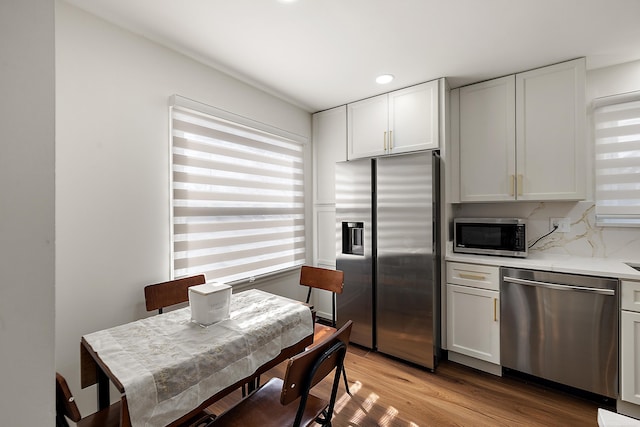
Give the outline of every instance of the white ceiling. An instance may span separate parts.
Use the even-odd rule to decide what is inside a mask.
[[[640,59],[640,0],[301,0],[291,3],[272,0],[66,0],[72,4],[114,23],[185,54],[294,103],[311,112],[322,110],[381,93],[441,77],[448,77],[451,88],[586,55],[589,69]],[[393,73],[397,78],[390,84],[381,87],[373,81],[381,73]]]

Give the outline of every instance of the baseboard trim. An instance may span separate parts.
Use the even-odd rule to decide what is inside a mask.
[[[498,365],[468,356],[454,352],[450,350],[448,352],[448,360],[485,372],[498,376],[502,376],[502,369],[500,365]]]
[[[640,419],[640,405],[636,405],[632,403],[626,402],[618,399],[616,403],[617,403],[616,408],[617,412],[624,415],[635,418]]]

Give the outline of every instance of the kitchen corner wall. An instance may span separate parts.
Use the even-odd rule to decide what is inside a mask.
[[[586,163],[589,174],[587,178],[588,199],[592,201],[576,202],[525,202],[485,203],[474,204],[470,203],[453,205],[453,217],[476,217],[480,216],[497,217],[519,217],[528,219],[528,239],[531,244],[537,239],[550,231],[549,218],[570,218],[571,228],[569,233],[561,233],[555,232],[539,241],[530,251],[531,253],[562,254],[585,257],[599,257],[638,261],[640,250],[640,227],[599,227],[595,225],[595,212],[593,200],[593,143],[592,120],[592,101],[596,98],[640,90],[640,60],[629,63],[588,71],[586,93],[588,124],[587,134],[588,146]]]
[[[0,376],[0,426],[51,426],[55,425],[54,360],[54,285],[55,265],[54,242],[55,178],[54,174],[55,144],[54,4],[48,0],[0,1],[0,129],[2,133],[0,144]]]
[[[59,0],[55,5],[56,91],[56,245],[55,250],[56,322],[56,368],[66,376],[84,414],[95,411],[95,388],[80,390],[79,343],[83,334],[135,320],[149,315],[145,310],[143,288],[146,284],[168,280],[170,276],[169,133],[168,99],[171,95],[178,94],[288,131],[310,139],[311,115],[306,111],[126,30],[109,23]],[[298,273],[290,273],[264,283],[252,284],[278,293],[298,291]]]

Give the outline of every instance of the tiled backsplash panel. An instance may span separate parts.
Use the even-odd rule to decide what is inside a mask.
[[[515,203],[501,203],[459,204],[453,205],[453,217],[515,217],[527,219],[529,244],[550,231],[550,218],[569,218],[571,225],[570,232],[566,233],[555,232],[543,238],[530,249],[530,253],[563,254],[584,257],[590,257],[611,258],[635,261],[640,260],[640,227],[623,228],[619,227],[599,227],[595,225],[595,207],[593,202],[517,202]]]

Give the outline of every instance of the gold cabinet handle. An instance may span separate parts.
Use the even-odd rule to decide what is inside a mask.
[[[519,174],[517,178],[517,195],[520,196],[523,194],[523,190],[522,192],[523,186],[523,175],[521,174]]]
[[[393,148],[393,141],[392,132],[390,129],[389,134],[389,150],[392,150]]]
[[[459,273],[460,278],[472,280],[482,280],[482,281],[486,280],[486,277],[482,275],[479,275],[467,273],[461,273],[463,272]]]
[[[495,321],[499,320],[497,318],[497,298],[494,298],[494,321]]]
[[[510,196],[514,196],[514,188],[515,190],[514,182],[515,178],[514,175],[510,175],[509,178],[510,182],[509,186],[510,188],[509,192]]]
[[[385,130],[383,137],[383,145],[385,152],[387,149],[387,133]]]

